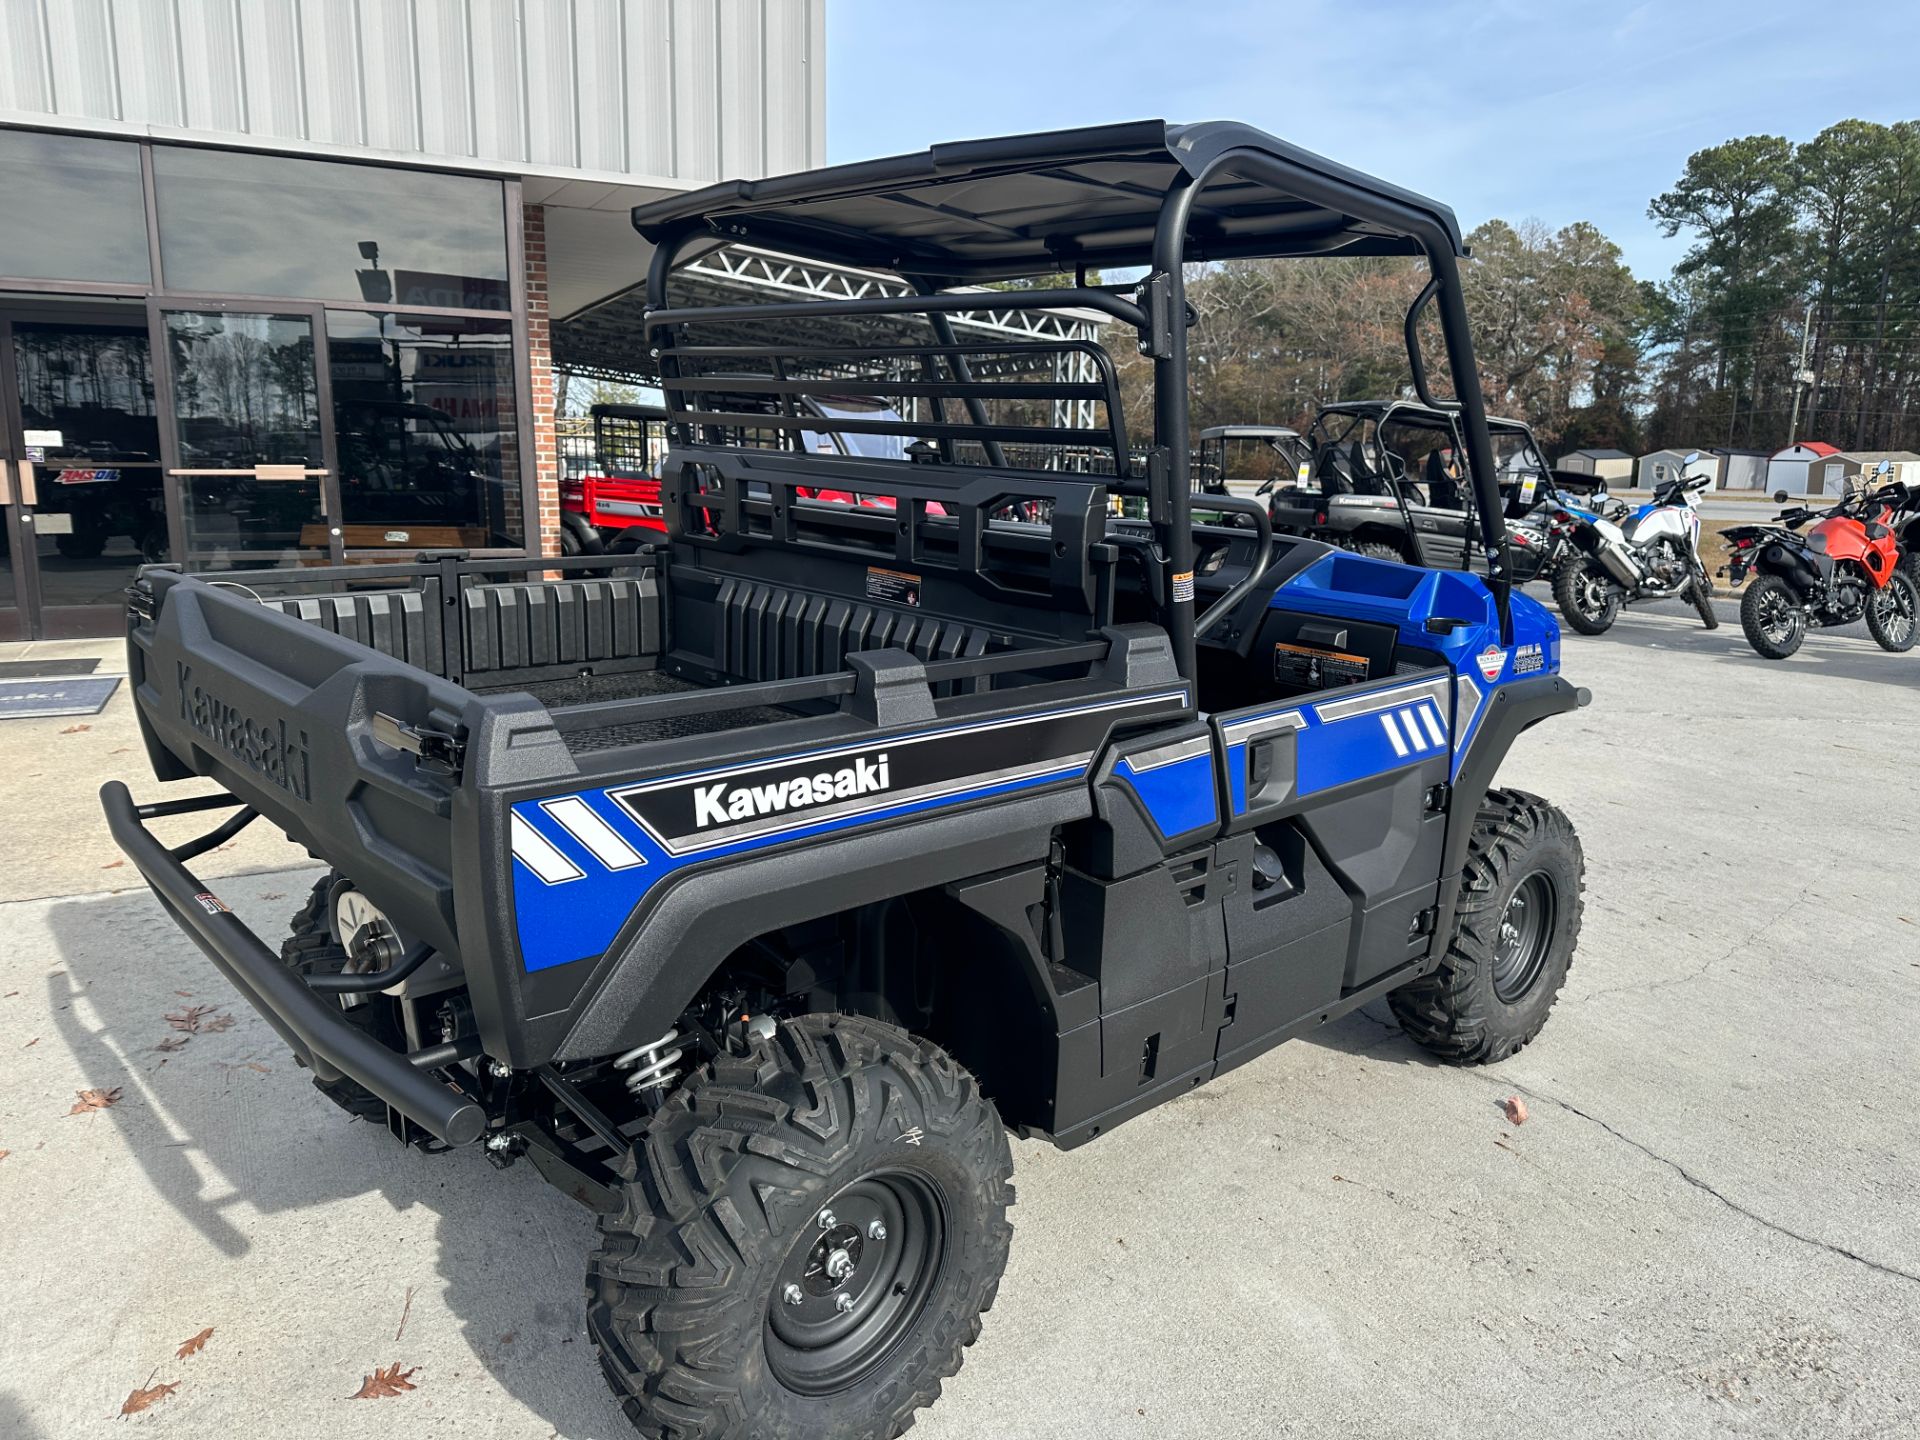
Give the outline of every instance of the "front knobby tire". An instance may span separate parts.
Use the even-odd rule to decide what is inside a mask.
[[[1696,575],[1689,587],[1689,599],[1706,629],[1713,630],[1719,627],[1720,622],[1712,604],[1711,584],[1704,575]]]
[[[1605,633],[1613,626],[1621,608],[1621,594],[1598,561],[1588,556],[1572,556],[1563,563],[1554,576],[1553,593],[1557,606],[1569,625],[1580,634],[1595,636]]]
[[[1807,630],[1806,615],[1793,588],[1779,575],[1763,574],[1750,581],[1741,602],[1742,627],[1751,648],[1764,658],[1777,660],[1789,658],[1802,646]]]
[[[1538,797],[1517,790],[1489,789],[1475,816],[1453,931],[1435,970],[1389,994],[1391,1009],[1407,1035],[1443,1061],[1463,1065],[1496,1062],[1515,1054],[1540,1032],[1569,971],[1582,922],[1584,859],[1579,839],[1567,816]]]
[[[877,1021],[851,1016],[805,1016],[787,1023],[748,1057],[722,1056],[693,1075],[666,1101],[626,1166],[622,1208],[603,1218],[587,1278],[588,1324],[610,1383],[636,1429],[653,1440],[894,1440],[958,1369],[994,1298],[1008,1254],[1011,1159],[1004,1128],[970,1074],[937,1047]]]
[[[1892,653],[1903,653],[1911,650],[1920,636],[1920,589],[1907,571],[1896,568],[1889,576],[1886,584],[1867,598],[1865,616],[1868,632],[1881,648]]]

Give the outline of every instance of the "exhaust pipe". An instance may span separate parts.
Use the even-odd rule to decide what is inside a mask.
[[[1618,544],[1604,543],[1597,548],[1597,556],[1612,576],[1629,590],[1636,590],[1642,585],[1644,577],[1629,555]]]

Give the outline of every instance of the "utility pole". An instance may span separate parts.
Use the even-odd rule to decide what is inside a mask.
[[[1787,446],[1793,446],[1797,440],[1797,428],[1803,389],[1811,389],[1814,378],[1807,369],[1808,353],[1813,317],[1813,305],[1808,303],[1799,360],[1794,377],[1794,398]]]

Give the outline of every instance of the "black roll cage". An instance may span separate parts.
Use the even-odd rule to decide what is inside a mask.
[[[693,324],[918,315],[932,327],[938,346],[915,348],[937,409],[934,423],[854,422],[877,433],[909,433],[934,442],[949,462],[955,441],[979,442],[991,466],[1005,465],[1002,445],[1027,439],[1062,444],[1099,434],[989,424],[983,399],[1002,391],[973,374],[968,357],[1001,346],[964,347],[954,340],[951,315],[982,310],[1084,308],[1130,325],[1153,368],[1153,438],[1141,475],[1134,474],[1110,366],[1094,387],[1107,405],[1114,474],[1097,476],[1117,493],[1145,498],[1158,582],[1155,604],[1182,676],[1197,675],[1187,333],[1195,315],[1186,298],[1185,264],[1220,257],[1419,253],[1432,276],[1406,313],[1405,336],[1414,385],[1424,404],[1459,416],[1503,642],[1511,642],[1509,565],[1497,478],[1457,261],[1465,250],[1445,208],[1246,127],[1219,122],[1181,127],[1155,122],[980,141],[758,182],[732,182],[634,209],[634,227],[656,244],[647,278],[646,344],[661,373],[672,444],[692,444],[697,427],[739,423],[736,413],[683,403],[733,380],[682,372],[681,362],[725,359],[724,347],[687,345],[680,337]],[[751,242],[848,265],[885,266],[908,278],[916,293],[674,309],[666,297],[671,271],[728,244]],[[1001,219],[1011,186],[1032,179],[1087,183],[1085,214],[1056,206],[1045,234]],[[1173,166],[1156,194],[1132,183],[1139,210],[1109,218],[1100,211],[1110,196],[1070,167],[1125,159]],[[1432,393],[1417,333],[1421,313],[1436,302],[1457,399],[1443,402]],[[955,217],[966,246],[920,243],[903,229],[886,203]],[[777,429],[799,429],[790,401],[816,385],[787,379],[776,358],[774,377],[754,384],[788,412],[761,421]],[[1069,268],[1076,283],[1044,289],[952,291],[967,279],[1054,274]],[[1201,234],[1192,223],[1197,200],[1227,180],[1255,189],[1254,204],[1210,209]],[[1086,284],[1087,264],[1148,266],[1129,299],[1115,287]],[[961,191],[946,205],[932,205],[919,194],[935,186]],[[943,400],[960,400],[965,422],[947,420]],[[1152,202],[1150,241],[1133,227]],[[934,360],[945,359],[951,378],[935,380]],[[992,255],[982,234],[1011,247]]]

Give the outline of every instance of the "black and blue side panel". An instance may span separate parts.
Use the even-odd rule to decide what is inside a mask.
[[[1112,747],[1095,781],[1124,795],[1145,821],[1164,852],[1170,854],[1211,837],[1221,824],[1215,753],[1211,731],[1205,723],[1196,723],[1154,732],[1151,736]]]
[[[515,802],[510,809],[515,927],[524,969],[533,972],[599,956],[650,892],[686,868],[783,845],[807,842],[1049,787],[1084,784],[1112,727],[1185,707],[1187,691],[1168,692],[1098,700],[803,749]],[[1159,769],[1187,764],[1180,758],[1147,757],[1140,778],[1169,824],[1179,824],[1192,806],[1156,777]]]

